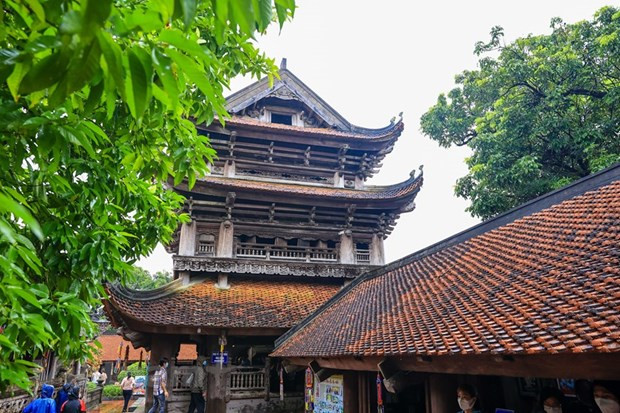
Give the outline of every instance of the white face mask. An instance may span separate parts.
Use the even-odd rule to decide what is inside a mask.
[[[545,413],[562,413],[562,409],[561,407],[543,406]]]
[[[471,409],[474,405],[476,400],[476,398],[472,398],[471,400],[467,400],[463,398],[457,398],[458,404],[460,408],[464,411]]]
[[[620,404],[614,400],[605,398],[595,397],[595,401],[602,413],[620,413]]]

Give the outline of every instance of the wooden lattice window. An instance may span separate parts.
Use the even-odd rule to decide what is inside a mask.
[[[213,256],[215,251],[215,236],[211,234],[200,234],[198,239],[197,248],[197,255],[202,255]]]

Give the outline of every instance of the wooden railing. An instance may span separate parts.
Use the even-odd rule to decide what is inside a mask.
[[[23,394],[17,396],[0,399],[0,413],[21,413],[28,403],[34,399],[30,394]],[[86,380],[80,380],[77,384],[81,389],[80,393],[87,399],[91,393],[86,393]],[[62,381],[51,381],[47,383],[56,387],[52,397],[55,398],[57,392],[63,384]],[[96,398],[97,394],[95,394],[90,398],[93,399],[90,406],[95,407],[99,404],[101,400]],[[102,388],[98,387],[93,393],[100,392]]]
[[[240,391],[263,390],[265,389],[265,373],[263,369],[255,371],[233,371],[229,373],[228,387],[231,392]]]
[[[227,373],[226,384],[226,399],[243,399],[268,398],[269,386],[265,369],[261,368],[237,368]]]
[[[172,390],[178,392],[189,391],[191,386],[187,384],[187,380],[194,371],[194,366],[180,366],[174,368],[172,376]]]
[[[25,394],[24,395],[2,399],[0,399],[0,413],[17,413],[23,411],[24,408],[32,399],[31,395]]]
[[[214,244],[210,243],[200,243],[198,244],[197,253],[198,255],[202,255],[213,256],[215,251]]]
[[[236,249],[236,256],[239,258],[249,258],[271,260],[278,260],[316,262],[336,262],[338,259],[338,255],[335,249],[312,247],[286,246],[278,246],[266,244],[244,243],[238,243]]]
[[[370,263],[370,251],[367,249],[356,249],[356,262],[359,263]]]

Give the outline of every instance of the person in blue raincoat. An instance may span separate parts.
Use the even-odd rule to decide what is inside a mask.
[[[68,400],[69,394],[72,388],[72,387],[71,383],[65,383],[62,387],[57,393],[55,400],[56,404],[56,413],[60,413],[61,409],[61,407],[64,403],[64,402]]]
[[[56,413],[56,404],[52,396],[54,392],[54,387],[47,384],[43,384],[41,392],[41,397],[36,399],[31,402],[24,408],[23,413]]]

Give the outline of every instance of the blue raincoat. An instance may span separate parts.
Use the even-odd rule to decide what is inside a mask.
[[[67,383],[62,386],[62,387],[58,392],[55,399],[56,405],[56,413],[60,413],[61,409],[61,407],[68,399],[69,393],[72,387],[71,383]]]
[[[52,397],[54,390],[53,386],[47,384],[43,384],[41,393],[41,397],[36,399],[31,402],[24,408],[23,413],[56,413],[56,404]]]

